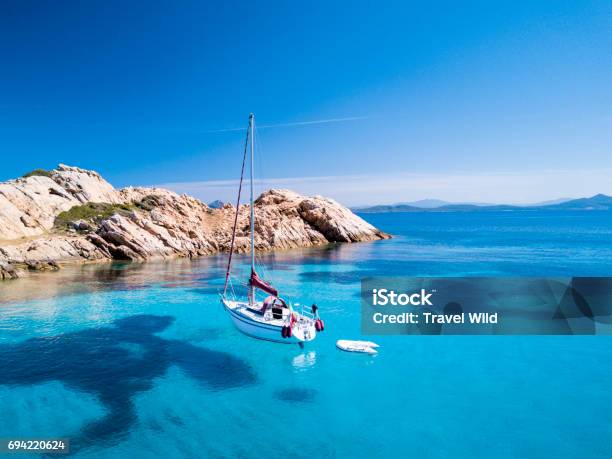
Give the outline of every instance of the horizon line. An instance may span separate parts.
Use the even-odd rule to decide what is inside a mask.
[[[612,195],[608,178],[612,169],[591,170],[505,171],[482,173],[459,172],[446,174],[434,173],[415,173],[339,175],[271,178],[255,179],[254,184],[259,193],[271,188],[288,188],[306,196],[319,195],[330,197],[350,207],[363,207],[377,205],[392,205],[422,200],[437,199],[452,203],[489,203],[515,205],[526,205],[554,200],[579,197],[589,197],[599,194]],[[166,182],[152,185],[195,196],[205,201],[222,200],[232,202],[234,198],[233,190],[238,186],[238,179]],[[575,180],[578,175],[585,180]]]

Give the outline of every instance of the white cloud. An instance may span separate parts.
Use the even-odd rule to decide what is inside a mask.
[[[530,203],[563,197],[584,197],[599,193],[612,194],[612,169],[595,170],[560,170],[476,173],[463,172],[451,173],[398,173],[374,175],[332,176],[283,178],[256,180],[255,185],[257,194],[269,188],[288,188],[306,195],[318,194],[331,197],[346,205],[353,206],[402,202],[430,198],[434,198],[455,202]],[[236,196],[238,180],[179,182],[158,185],[182,193],[186,193],[208,202],[217,199],[234,202]],[[248,194],[248,181],[243,189]]]

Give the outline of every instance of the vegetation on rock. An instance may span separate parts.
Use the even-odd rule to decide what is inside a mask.
[[[133,211],[137,206],[133,204],[121,204],[99,203],[86,203],[86,204],[75,206],[68,210],[60,213],[55,219],[54,226],[57,229],[66,229],[73,228],[75,222],[79,221],[98,222],[115,214],[127,215]]]
[[[162,205],[162,200],[159,196],[153,195],[147,195],[140,201],[134,204],[135,206],[145,211],[149,211],[156,207]]]
[[[43,176],[51,178],[52,176],[52,172],[47,170],[38,168],[31,171],[23,175],[22,178],[26,178],[34,176]]]

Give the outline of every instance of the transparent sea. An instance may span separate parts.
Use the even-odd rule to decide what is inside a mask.
[[[277,458],[474,457],[612,457],[612,338],[601,336],[514,337],[486,336],[389,336],[374,338],[381,346],[378,356],[343,353],[335,348],[336,339],[360,339],[359,280],[366,275],[451,276],[612,276],[612,212],[524,212],[486,213],[408,213],[363,215],[368,221],[395,236],[393,240],[280,252],[260,256],[266,276],[292,301],[318,304],[327,329],[304,348],[254,340],[238,333],[218,302],[226,256],[164,262],[87,265],[0,284],[0,438],[70,438],[76,458],[212,457]],[[238,257],[239,271],[249,260]]]

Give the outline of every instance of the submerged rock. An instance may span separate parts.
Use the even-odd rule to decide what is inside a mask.
[[[2,279],[11,278],[16,274],[15,265],[36,269],[57,269],[57,262],[80,262],[109,259],[136,260],[176,257],[194,257],[229,250],[236,207],[227,204],[215,209],[190,196],[159,188],[130,187],[117,191],[96,172],[61,165],[46,176],[32,176],[0,183],[0,258]],[[257,250],[268,250],[315,246],[332,242],[354,242],[384,239],[389,237],[332,199],[319,196],[305,197],[288,190],[273,189],[263,193],[255,202],[255,241]],[[240,205],[235,249],[240,252],[249,252],[250,209],[248,205]],[[66,214],[78,216],[65,225]]]
[[[316,398],[317,392],[316,390],[308,388],[286,388],[284,389],[278,390],[274,393],[274,397],[279,400],[293,403],[298,402],[302,403],[311,402]]]

